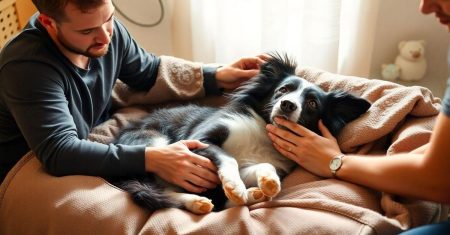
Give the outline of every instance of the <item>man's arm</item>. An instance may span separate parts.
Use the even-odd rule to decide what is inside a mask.
[[[93,142],[83,139],[87,136],[80,136],[80,133],[86,133],[91,129],[87,123],[76,126],[75,122],[82,123],[82,113],[74,113],[73,117],[69,110],[69,102],[65,95],[71,95],[67,85],[57,76],[63,76],[49,66],[39,63],[24,62],[16,64],[11,64],[2,69],[2,76],[15,79],[4,79],[1,85],[5,86],[4,99],[17,125],[29,146],[36,154],[47,170],[51,173],[57,175],[79,174],[105,176],[132,174],[145,174],[144,161],[145,146],[135,146],[107,145]],[[32,73],[28,71],[41,71],[41,73]]]

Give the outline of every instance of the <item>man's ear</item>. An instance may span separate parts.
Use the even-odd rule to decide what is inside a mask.
[[[47,15],[42,13],[40,13],[38,17],[38,19],[41,24],[49,33],[51,32],[55,32],[57,29],[56,25],[56,21],[54,19]]]

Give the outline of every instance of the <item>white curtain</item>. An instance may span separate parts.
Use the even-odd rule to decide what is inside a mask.
[[[302,66],[311,66],[346,75],[369,76],[370,66],[379,0],[191,0],[192,54],[194,61],[225,63],[230,63],[243,56],[250,56],[273,51],[286,52],[297,60],[298,64]]]

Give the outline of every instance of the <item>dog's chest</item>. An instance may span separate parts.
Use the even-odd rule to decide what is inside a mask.
[[[251,109],[252,116],[249,116],[237,114],[230,114],[219,121],[226,125],[229,131],[229,134],[222,146],[223,149],[235,158],[240,166],[259,163],[271,163],[274,167],[286,170],[293,164],[285,157],[275,150],[270,140],[267,135],[267,132],[265,128],[266,124],[264,120],[253,111]]]

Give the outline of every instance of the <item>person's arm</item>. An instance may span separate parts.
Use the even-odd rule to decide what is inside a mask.
[[[450,147],[448,141],[450,137],[450,118],[440,113],[429,146],[423,154],[417,153],[407,153],[388,156],[372,156],[346,155],[343,159],[343,164],[336,174],[337,178],[372,188],[377,190],[404,196],[446,203],[450,202],[450,159],[449,155]],[[294,123],[283,120],[277,119],[278,123],[293,131],[297,135],[268,124],[269,136],[274,143],[275,148],[287,157],[293,160],[306,169],[318,175],[325,177],[333,177],[329,167],[330,160],[341,153],[335,139],[320,121],[319,126],[324,137],[318,135],[303,127]],[[418,153],[424,149],[417,149]]]
[[[446,203],[450,203],[450,146],[449,142],[450,138],[450,118],[441,113],[438,117],[430,142],[429,146],[423,154],[406,153],[385,157],[368,157],[348,156],[344,159],[344,163],[337,174],[338,178],[367,186],[378,190],[400,195],[429,200]]]
[[[214,188],[219,181],[214,165],[208,159],[193,153],[189,149],[202,146],[188,145],[192,142],[178,142],[169,146],[149,148],[144,145],[103,144],[89,141],[85,139],[89,131],[89,124],[85,122],[82,116],[91,114],[89,108],[83,113],[83,107],[73,109],[75,113],[71,113],[69,106],[75,106],[67,100],[80,98],[72,93],[77,92],[67,88],[64,79],[60,79],[60,74],[50,67],[43,64],[28,62],[23,64],[17,63],[1,70],[3,77],[13,77],[16,79],[4,79],[1,85],[5,87],[4,99],[29,146],[34,151],[46,170],[51,174],[58,176],[69,175],[87,175],[107,177],[114,177],[143,175],[147,172],[155,173],[164,179],[191,191],[200,192],[207,188]],[[30,76],[24,66],[30,71],[41,71]],[[87,103],[86,107],[90,107]]]
[[[74,103],[68,103],[71,98],[78,99],[64,79],[59,79],[64,75],[50,65],[29,61],[11,63],[3,67],[1,76],[9,79],[3,79],[1,84],[4,88],[3,99],[28,145],[36,154],[46,169],[54,175],[80,174],[102,176],[119,176],[129,174],[145,174],[144,159],[144,146],[106,145],[85,140],[90,129],[89,125],[83,121],[82,115],[87,115],[91,114],[89,109],[83,111],[73,108]],[[70,114],[70,108],[80,113]],[[78,102],[90,102],[86,100]]]

